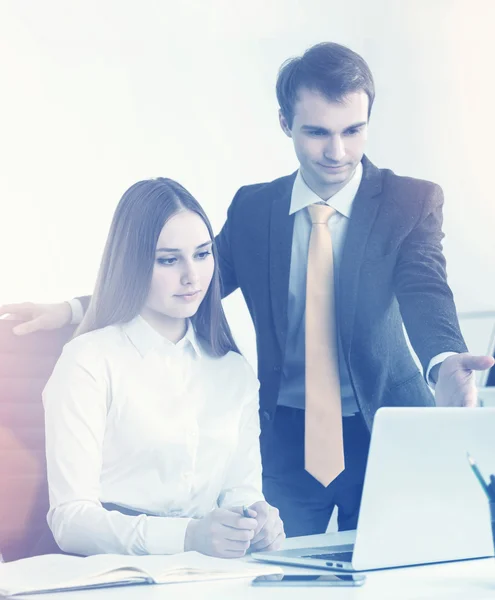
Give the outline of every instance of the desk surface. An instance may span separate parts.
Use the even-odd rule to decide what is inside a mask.
[[[300,600],[302,596],[318,599],[353,600],[421,600],[431,599],[454,600],[482,600],[495,599],[495,558],[477,560],[463,561],[416,567],[367,572],[367,580],[362,587],[304,587],[254,587],[245,579],[223,581],[158,585],[131,586],[35,596],[45,600],[109,600],[219,600],[269,600],[278,598],[288,600]],[[304,539],[304,546],[315,546],[326,545],[331,542],[348,543],[350,535],[348,532],[312,536]],[[322,570],[314,571],[284,566],[285,573],[314,573],[325,574]],[[301,538],[286,539],[286,548],[302,546]]]

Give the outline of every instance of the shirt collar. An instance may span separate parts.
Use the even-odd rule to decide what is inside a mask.
[[[185,336],[175,344],[160,334],[139,314],[137,317],[122,325],[122,329],[143,358],[149,352],[154,349],[159,349],[170,352],[176,349],[183,349],[189,345],[193,348],[197,356],[201,356],[202,352],[201,347],[196,336],[191,320],[187,319],[187,328]]]
[[[356,168],[352,177],[345,186],[325,202],[341,214],[348,218],[350,217],[353,203],[361,182],[363,169],[361,161]],[[323,201],[313,190],[308,187],[299,170],[295,179],[292,191],[289,215],[302,210],[308,206]]]

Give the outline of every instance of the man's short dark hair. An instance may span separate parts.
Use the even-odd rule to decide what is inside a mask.
[[[338,102],[350,93],[364,91],[369,99],[368,117],[369,117],[375,94],[374,83],[372,75],[368,65],[360,55],[346,47],[336,43],[324,42],[313,46],[305,51],[303,55],[299,57],[291,58],[284,62],[279,71],[276,86],[277,97],[281,111],[291,129],[294,116],[294,107],[298,98],[298,93],[302,87],[319,92],[330,101]]]

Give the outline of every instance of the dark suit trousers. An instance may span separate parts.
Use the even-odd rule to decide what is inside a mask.
[[[338,530],[356,529],[370,439],[369,432],[360,414],[343,419],[345,470],[326,488],[304,470],[304,410],[282,406],[278,406],[274,417],[273,428],[263,448],[263,491],[267,502],[278,508],[288,537],[325,533],[334,508],[338,505]]]

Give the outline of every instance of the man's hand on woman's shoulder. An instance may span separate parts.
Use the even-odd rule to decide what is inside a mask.
[[[49,330],[58,329],[66,325],[70,324],[72,317],[72,311],[69,302],[46,304],[39,304],[28,302],[23,303],[7,304],[0,307],[0,317],[4,316],[8,319],[24,321],[12,329],[16,335],[23,335],[35,332],[41,330]]]

